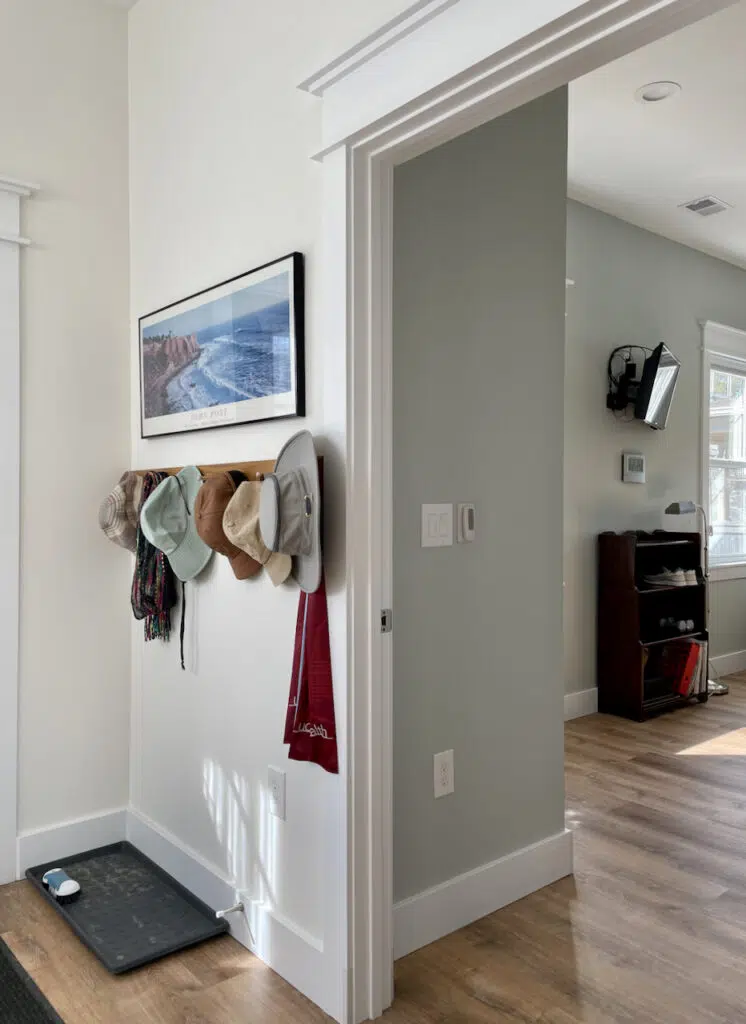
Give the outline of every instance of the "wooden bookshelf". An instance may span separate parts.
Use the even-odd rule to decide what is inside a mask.
[[[666,658],[666,647],[676,641],[695,640],[707,643],[706,592],[701,559],[701,541],[699,533],[631,532],[621,534],[605,533],[598,536],[598,610],[597,677],[600,712],[618,715],[640,721],[659,712],[683,706],[694,700],[705,702],[707,698],[706,676],[693,696],[684,698],[673,692],[670,678],[660,669]],[[698,585],[682,587],[653,587],[643,581],[646,575],[660,572],[662,568],[696,570]],[[671,621],[692,623],[694,627],[680,630]]]

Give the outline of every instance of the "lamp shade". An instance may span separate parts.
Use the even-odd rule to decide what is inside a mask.
[[[697,507],[693,501],[681,501],[671,503],[665,510],[665,514],[672,515],[683,515],[696,513]]]

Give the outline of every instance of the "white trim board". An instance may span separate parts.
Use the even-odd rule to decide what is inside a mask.
[[[323,957],[324,947],[323,942],[271,908],[252,900],[250,894],[236,887],[234,882],[224,872],[138,810],[130,807],[126,820],[126,839],[209,906],[217,910],[231,907],[241,900],[246,912],[233,914],[228,919],[232,935],[305,996],[328,1012],[324,982]]]
[[[398,959],[504,907],[572,873],[573,867],[572,832],[565,830],[398,903],[394,908],[394,958]]]
[[[598,691],[596,687],[582,691],[565,694],[564,701],[564,717],[566,721],[594,714],[598,712]]]
[[[22,181],[2,175],[0,175],[0,191],[8,193],[14,194],[20,197],[29,197],[39,190],[39,185]]]
[[[700,321],[702,337],[701,362],[701,374],[700,443],[700,486],[699,501],[703,508],[712,535],[712,521],[710,487],[710,377],[712,368],[724,368],[743,373],[746,365],[746,332],[714,321]],[[742,565],[716,564],[711,553],[709,568],[711,584],[730,579],[743,578],[746,574],[746,567]],[[711,617],[711,599],[708,591],[707,610],[708,623]]]
[[[20,572],[20,373],[21,327],[20,295],[21,283],[21,248],[30,241],[20,234],[22,200],[35,192],[35,186],[0,175],[0,336],[3,348],[3,372],[0,381],[0,432],[3,442],[0,454],[0,476],[3,481],[4,500],[0,514],[0,561],[4,568],[0,582],[0,605],[3,611],[0,627],[0,804],[0,884],[14,881],[18,871],[18,755]]]
[[[716,656],[710,658],[710,664],[720,676],[728,675],[733,673],[746,671],[746,650],[740,650]]]
[[[23,236],[4,233],[0,231],[0,241],[13,245],[22,247],[26,247],[31,244],[31,240]]]
[[[127,811],[124,807],[81,818],[43,828],[27,831],[20,834],[17,841],[17,877],[22,878],[27,868],[36,866],[125,840]]]

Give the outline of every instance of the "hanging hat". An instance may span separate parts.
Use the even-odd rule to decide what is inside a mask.
[[[198,536],[194,514],[195,502],[203,481],[199,469],[194,466],[187,466],[174,476],[170,476],[163,480],[144,503],[140,518],[142,531],[153,546],[164,552],[176,576],[183,582],[193,579],[207,566],[213,550]]]
[[[262,483],[245,481],[237,489],[226,508],[222,525],[226,536],[231,543],[265,567],[274,585],[278,586],[286,580],[291,573],[292,561],[289,555],[272,551],[266,547],[261,536],[259,524],[259,512]]]
[[[140,508],[142,501],[143,479],[136,473],[128,471],[124,473],[112,491],[102,502],[99,509],[99,525],[107,538],[125,549],[134,552],[136,548],[137,530]]]
[[[237,484],[244,486],[245,477],[237,471],[233,471],[206,478],[198,494],[195,505],[195,520],[198,534],[209,547],[228,558],[236,578],[240,580],[248,579],[261,571],[261,562],[231,541],[223,527],[224,513],[237,492]]]
[[[306,593],[314,593],[320,585],[322,566],[320,519],[321,515],[320,488],[317,459],[312,435],[305,429],[292,437],[282,449],[276,462],[274,472],[266,475],[262,486],[260,502],[260,528],[263,541],[270,550],[292,555],[292,575]]]

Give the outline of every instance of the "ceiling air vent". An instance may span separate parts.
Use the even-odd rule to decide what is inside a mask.
[[[705,196],[683,204],[684,208],[703,217],[707,217],[724,211],[731,208],[728,204],[714,196]]]

